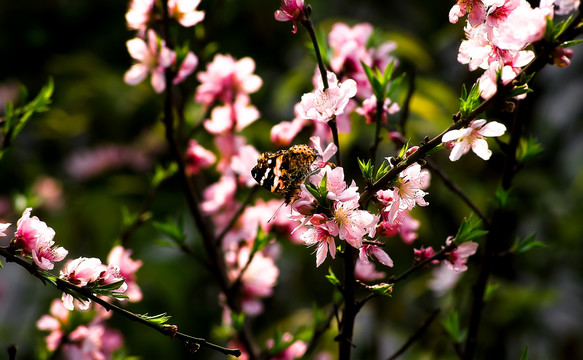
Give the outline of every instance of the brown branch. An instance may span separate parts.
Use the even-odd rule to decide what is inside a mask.
[[[71,290],[86,297],[109,311],[112,311],[132,321],[137,322],[153,329],[166,336],[183,340],[186,343],[195,343],[213,350],[218,351],[226,355],[230,355],[238,357],[242,353],[237,349],[229,349],[209,342],[204,339],[191,336],[174,330],[178,328],[173,325],[165,324],[160,324],[150,321],[139,315],[108,302],[96,295],[89,288],[80,287],[60,278],[56,278],[52,275],[50,275],[54,280],[56,288],[68,294]],[[17,256],[5,247],[0,247],[0,255],[4,257],[6,261],[15,263],[26,269],[32,275],[40,279],[46,284],[48,272],[39,269],[35,264]]]
[[[394,360],[406,352],[406,351],[414,342],[418,340],[436,318],[440,311],[440,309],[437,309],[432,312],[416,331],[405,343],[398,351],[388,358],[388,360]]]

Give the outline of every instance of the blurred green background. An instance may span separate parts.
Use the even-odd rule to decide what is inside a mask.
[[[26,206],[56,231],[56,242],[69,250],[69,257],[105,257],[122,232],[122,207],[137,212],[145,199],[155,164],[168,161],[160,121],[161,97],[155,94],[148,81],[133,87],[123,83],[123,75],[132,63],[124,43],[135,35],[125,27],[126,1],[25,0],[0,2],[0,103],[14,98],[20,83],[26,86],[33,97],[51,76],[56,84],[51,110],[34,118],[19,136],[11,150],[0,163],[0,221],[15,223]],[[576,46],[572,64],[564,69],[547,67],[536,77],[532,92],[519,108],[529,120],[526,132],[543,144],[544,152],[518,172],[512,207],[516,237],[534,234],[549,247],[509,259],[490,281],[500,286],[485,309],[479,344],[479,359],[518,359],[526,343],[533,359],[583,359],[583,253],[580,248],[583,231],[583,160],[583,65],[581,49]],[[446,127],[456,110],[461,83],[471,85],[477,76],[455,60],[464,25],[448,23],[448,12],[453,2],[433,1],[311,1],[315,26],[327,31],[336,21],[373,23],[381,39],[397,41],[398,47],[395,53],[405,70],[416,68],[416,92],[412,102],[407,136],[415,145],[426,135],[433,136]],[[260,150],[272,149],[267,132],[276,122],[293,119],[293,106],[310,87],[315,61],[306,46],[309,38],[303,29],[291,35],[291,24],[276,22],[272,16],[280,1],[202,1],[199,9],[207,11],[205,21],[178,34],[181,41],[187,41],[200,60],[199,72],[216,53],[228,53],[237,58],[251,56],[265,85],[251,98],[263,116],[243,134]],[[180,331],[214,341],[214,328],[220,323],[221,310],[217,303],[218,289],[205,269],[177,249],[160,245],[166,239],[148,222],[131,234],[128,245],[144,263],[137,275],[145,300],[129,306],[133,312],[155,314],[168,311]],[[383,359],[395,351],[436,307],[442,308],[440,319],[455,308],[466,326],[471,286],[476,277],[479,260],[475,257],[454,292],[438,297],[426,287],[432,273],[425,271],[396,286],[392,298],[375,299],[357,316],[355,359]],[[281,272],[274,296],[265,301],[266,313],[253,321],[260,345],[272,335],[272,329],[293,330],[310,325],[311,306],[324,307],[332,299],[332,288],[324,278],[329,263],[315,270],[311,250],[283,241],[283,252],[277,263]],[[43,334],[35,328],[35,321],[48,311],[50,301],[61,294],[45,286],[12,263],[0,271],[0,350],[16,343],[19,359],[37,358]],[[431,205],[412,212],[422,223],[416,245],[442,246],[447,236],[455,234],[458,224],[470,210],[434,176],[426,198]],[[487,213],[492,210],[494,189],[498,186],[502,159],[497,155],[487,164],[471,154],[452,164],[442,152],[431,158]],[[188,357],[183,345],[115,315],[108,323],[124,332],[126,354],[146,359]],[[156,221],[185,215],[190,246],[202,250],[175,179],[162,186],[150,208]],[[87,151],[111,145],[124,145],[133,166],[121,166],[86,178],[71,171],[72,161],[88,162]],[[403,359],[456,359],[455,353],[438,320]],[[365,157],[372,138],[370,129],[353,125],[353,133],[341,139],[351,146],[342,153],[351,177],[357,178],[356,157]],[[412,248],[396,238],[388,241],[387,251],[396,264],[387,274],[399,274],[411,264]],[[186,95],[187,109],[192,109],[192,96],[198,84],[193,74],[180,88]],[[199,358],[218,359],[225,357],[203,350]],[[337,348],[330,337],[321,349]],[[383,149],[388,157],[396,150],[388,143]],[[190,121],[200,122],[193,108]],[[207,180],[217,179],[212,170]]]

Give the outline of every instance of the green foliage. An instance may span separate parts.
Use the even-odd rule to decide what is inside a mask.
[[[231,311],[231,318],[232,326],[236,331],[240,331],[243,329],[245,320],[245,313],[243,312],[237,313],[233,311]]]
[[[527,162],[538,155],[543,152],[543,147],[538,141],[531,137],[527,138],[521,138],[517,150],[516,156],[517,160],[523,163]]]
[[[271,240],[271,236],[267,236],[270,234],[265,233],[260,225],[258,225],[257,235],[254,241],[251,249],[250,258],[251,259],[256,252],[260,251],[268,245]]]
[[[392,292],[393,286],[393,284],[383,283],[378,283],[380,284],[369,285],[365,285],[365,288],[374,293],[378,295],[386,296],[390,297]]]
[[[178,170],[178,166],[176,162],[172,162],[166,168],[159,165],[156,166],[154,174],[152,177],[151,182],[152,186],[157,187],[162,183],[174,175]]]
[[[521,355],[520,360],[528,360],[529,357],[528,352],[528,345],[525,345],[525,347],[522,354]]]
[[[500,287],[501,286],[497,283],[488,283],[485,290],[484,295],[484,301],[487,302],[491,300],[498,291]]]
[[[448,314],[446,318],[442,320],[441,324],[454,341],[456,343],[463,343],[467,335],[467,331],[461,329],[460,323],[459,316],[458,312],[454,310]]]
[[[510,91],[506,96],[506,99],[510,99],[524,94],[531,93],[533,90],[527,87],[529,86],[525,85],[518,85],[520,86],[516,86],[512,89]],[[524,81],[522,82],[526,83],[529,81]]]
[[[404,73],[392,81],[391,81],[395,67],[394,61],[393,61],[387,65],[383,73],[378,67],[373,69],[361,61],[361,63],[368,80],[371,85],[373,92],[378,102],[383,103],[385,99],[391,95],[400,85],[404,77]]]
[[[373,180],[373,175],[374,167],[372,164],[370,159],[369,159],[365,162],[359,158],[358,159],[359,168],[364,179],[368,182],[372,182]]]
[[[489,232],[486,230],[482,230],[481,228],[483,224],[482,220],[478,217],[474,216],[472,212],[470,215],[462,221],[455,237],[456,242],[460,243],[477,239],[482,237]]]
[[[161,222],[155,221],[153,223],[154,227],[172,240],[177,244],[183,244],[186,239],[186,235],[184,232],[184,220],[181,215],[176,222],[171,219],[167,219],[165,222]]]
[[[511,189],[505,190],[502,186],[498,186],[495,192],[495,197],[497,208],[502,209],[506,208],[511,202],[512,200],[512,191]]]
[[[537,248],[545,248],[549,245],[543,242],[535,240],[535,234],[532,234],[521,240],[518,236],[512,246],[511,251],[516,254],[523,254]]]
[[[138,314],[138,318],[139,317],[150,322],[155,324],[162,325],[169,321],[171,317],[165,313],[161,313],[156,315],[150,316],[147,314]]]
[[[462,85],[460,101],[459,108],[460,113],[462,117],[467,117],[472,112],[480,105],[481,101],[480,95],[481,93],[477,83],[472,86],[472,88],[468,94],[465,84]]]
[[[52,78],[49,78],[47,84],[42,88],[34,99],[20,107],[15,108],[13,103],[7,102],[5,107],[4,124],[4,136],[0,150],[0,159],[2,158],[5,152],[12,143],[14,139],[21,131],[32,116],[33,114],[47,111],[49,108],[48,106],[51,102],[51,98],[54,88],[54,84]],[[20,88],[24,98],[26,98],[27,94],[26,88]]]
[[[334,286],[336,287],[340,287],[341,286],[341,282],[338,279],[330,267],[327,275],[325,275],[325,276],[328,281]]]

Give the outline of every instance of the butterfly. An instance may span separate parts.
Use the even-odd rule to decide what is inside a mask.
[[[299,196],[301,186],[312,171],[312,166],[318,157],[316,150],[307,145],[295,145],[286,150],[280,150],[274,153],[268,152],[261,154],[257,161],[257,165],[251,170],[252,177],[263,187],[269,191],[284,197],[285,204],[289,204],[296,200]]]

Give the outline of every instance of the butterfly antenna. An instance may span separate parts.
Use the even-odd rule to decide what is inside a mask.
[[[283,206],[286,204],[285,201],[281,203],[276,210],[269,220],[267,221],[268,223],[272,221]]]

